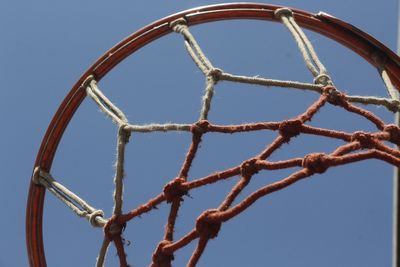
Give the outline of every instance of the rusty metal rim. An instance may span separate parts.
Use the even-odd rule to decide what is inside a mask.
[[[85,97],[85,91],[81,87],[82,82],[90,75],[94,75],[97,81],[101,80],[110,70],[138,49],[170,32],[169,23],[181,17],[185,17],[189,26],[192,25],[221,20],[246,19],[277,21],[274,15],[274,11],[282,6],[253,3],[228,3],[201,7],[188,10],[165,17],[139,30],[117,44],[97,60],[81,77],[72,88],[61,104],[49,125],[38,152],[34,167],[39,166],[46,171],[50,170],[55,153],[64,131],[73,115]],[[358,54],[373,65],[377,66],[373,56],[379,55],[385,63],[385,67],[396,88],[400,86],[400,75],[399,59],[396,54],[372,37],[351,25],[324,13],[314,14],[298,9],[292,9],[295,18],[299,25],[328,37],[344,45]],[[26,239],[30,266],[42,267],[46,265],[42,234],[42,220],[45,189],[31,182],[28,196],[26,216]]]

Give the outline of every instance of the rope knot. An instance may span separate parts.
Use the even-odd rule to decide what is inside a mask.
[[[199,234],[211,239],[216,238],[221,227],[221,222],[214,222],[210,221],[209,216],[210,215],[214,213],[218,213],[220,211],[216,209],[209,209],[204,212],[197,218],[196,225],[196,230]]]
[[[203,134],[207,132],[208,130],[209,122],[206,120],[199,120],[199,121],[191,125],[190,131],[194,134]]]
[[[130,131],[125,129],[125,128],[128,124],[125,123],[120,125],[119,124],[118,135],[121,136],[122,141],[126,144],[127,142],[128,144],[131,134],[131,132]]]
[[[390,141],[398,145],[400,145],[400,128],[393,124],[389,124],[385,126],[384,129],[385,132],[389,133],[390,137],[389,138]]]
[[[172,202],[173,200],[177,198],[182,199],[182,195],[183,196],[187,194],[187,189],[183,184],[185,181],[185,179],[178,177],[168,183],[167,184],[164,188],[163,191],[165,197],[168,203]]]
[[[324,73],[321,74],[317,75],[314,79],[314,84],[317,84],[325,86],[333,84],[332,83],[330,76]]]
[[[259,171],[256,165],[258,159],[256,158],[252,158],[254,159],[250,159],[243,162],[240,167],[241,176],[244,177],[249,178],[255,174],[259,172]]]
[[[329,156],[323,153],[312,153],[307,155],[303,158],[302,165],[305,169],[306,168],[313,173],[324,173],[329,167],[330,159],[329,161]]]
[[[118,215],[116,215],[114,214],[108,221],[105,225],[104,228],[104,233],[107,238],[112,241],[114,240],[114,238],[121,235],[126,226],[126,222],[122,224],[118,223]]]
[[[221,69],[217,68],[212,68],[207,74],[207,76],[212,78],[215,82],[219,81],[223,72]]]
[[[104,217],[104,212],[101,210],[96,210],[90,214],[89,217],[89,221],[91,225],[95,227],[99,227],[100,226],[96,220],[96,217],[101,216],[99,217]]]
[[[399,111],[400,107],[400,101],[393,99],[389,102],[389,103],[388,107],[387,107],[390,111],[394,113]]]
[[[351,140],[352,142],[357,141],[358,141],[363,148],[370,148],[374,147],[375,143],[375,138],[370,134],[365,132],[359,131],[352,133]]]
[[[334,86],[330,85],[323,87],[323,89],[324,93],[328,94],[328,102],[334,105],[338,106],[347,107],[349,104],[344,93],[339,92]]]
[[[171,261],[175,260],[174,259],[174,255],[172,254],[165,253],[164,247],[171,244],[172,242],[168,240],[162,240],[158,245],[152,257],[153,265],[151,266],[160,267],[171,267]]]
[[[287,141],[288,142],[291,138],[296,136],[300,134],[301,128],[303,124],[303,122],[299,119],[294,119],[290,120],[286,120],[279,124],[279,131],[280,135],[284,137]]]

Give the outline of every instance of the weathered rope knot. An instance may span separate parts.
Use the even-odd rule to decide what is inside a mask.
[[[283,16],[293,16],[293,11],[290,9],[285,7],[283,8],[279,8],[274,11],[274,13],[275,17],[279,19]]]
[[[212,78],[214,82],[218,82],[220,79],[223,72],[221,69],[217,68],[213,68],[209,70],[207,74],[208,77]]]
[[[112,241],[116,237],[121,235],[126,226],[126,223],[122,224],[119,224],[118,221],[118,217],[117,215],[113,215],[104,226],[104,233],[107,238]]]
[[[168,183],[167,184],[164,188],[163,191],[165,197],[168,203],[172,202],[174,199],[178,199],[182,200],[182,196],[186,195],[188,190],[187,189],[183,184],[185,181],[185,179],[178,177]]]
[[[99,217],[104,217],[104,212],[101,210],[96,210],[90,214],[89,217],[89,221],[92,226],[96,227],[100,227],[101,225],[96,221],[96,217],[101,216]]]
[[[217,237],[219,231],[221,227],[221,222],[211,222],[208,217],[210,214],[217,213],[220,211],[216,209],[209,209],[204,212],[197,218],[196,225],[196,230],[199,234],[200,236],[204,236],[207,238],[213,239],[213,238]]]
[[[303,123],[300,119],[293,119],[289,120],[285,120],[280,123],[279,127],[279,131],[280,135],[286,139],[286,142],[288,142],[291,138],[296,136],[300,134]]]
[[[199,120],[199,121],[191,125],[190,131],[194,134],[203,134],[207,132],[208,130],[209,122],[206,120]]]
[[[329,156],[323,153],[312,153],[307,155],[303,158],[302,165],[305,169],[306,168],[313,173],[324,173],[329,167],[330,160]]]
[[[387,108],[394,113],[399,111],[400,109],[400,101],[399,101],[395,99],[391,99],[389,103],[388,104]]]
[[[398,145],[400,145],[400,128],[393,124],[389,124],[385,126],[383,130],[388,133],[389,133],[390,137],[389,138],[390,141]]]
[[[351,140],[352,142],[357,141],[358,141],[363,148],[372,148],[375,146],[376,142],[374,137],[370,134],[365,132],[359,131],[352,133]]]
[[[247,178],[249,178],[260,171],[258,169],[256,164],[258,159],[257,158],[253,158],[243,162],[240,167],[241,176]]]
[[[152,256],[152,262],[154,267],[171,267],[171,261],[175,260],[174,259],[174,255],[172,254],[165,253],[164,247],[171,244],[172,242],[168,240],[162,240],[158,245],[155,251]]]
[[[177,19],[169,23],[169,27],[174,31],[178,33],[183,33],[181,32],[185,29],[187,29],[187,23],[186,19],[182,17],[182,18]]]
[[[317,84],[325,86],[330,85],[332,84],[332,80],[331,80],[330,76],[324,73],[317,75],[314,79],[314,84]]]
[[[125,123],[119,125],[118,134],[121,136],[122,140],[125,144],[128,143],[131,135],[131,132],[130,131],[126,129],[128,125],[129,124]]]
[[[349,105],[348,101],[346,99],[346,95],[343,93],[337,90],[336,87],[335,87],[331,85],[328,85],[324,87],[323,90],[325,94],[328,94],[328,102],[334,105],[339,106],[345,107]]]

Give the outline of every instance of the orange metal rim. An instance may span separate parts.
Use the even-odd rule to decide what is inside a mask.
[[[278,21],[274,15],[274,11],[282,6],[252,3],[228,3],[208,6],[191,9],[161,19],[139,30],[117,44],[98,59],[80,78],[72,88],[61,104],[49,125],[38,152],[34,167],[40,166],[43,170],[50,171],[53,159],[64,131],[86,94],[81,85],[88,76],[93,75],[98,82],[112,69],[127,57],[145,45],[171,32],[169,23],[184,16],[189,26],[213,21],[239,19],[248,19]],[[299,25],[328,37],[344,45],[358,54],[376,67],[375,58],[377,54],[385,63],[385,68],[396,88],[400,88],[400,59],[396,54],[372,37],[351,25],[329,15],[325,14],[314,14],[304,11],[291,8],[295,18]],[[26,215],[26,240],[30,266],[39,267],[46,266],[42,232],[42,219],[45,193],[45,189],[41,186],[36,185],[31,181],[28,195]]]

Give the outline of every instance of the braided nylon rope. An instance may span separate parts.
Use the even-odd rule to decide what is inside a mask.
[[[165,202],[171,204],[163,238],[155,249],[150,266],[157,267],[171,266],[176,252],[197,239],[197,244],[186,266],[195,266],[199,260],[209,241],[217,236],[222,224],[238,215],[262,197],[284,188],[312,175],[324,173],[331,167],[353,163],[369,159],[378,159],[396,166],[400,166],[400,152],[384,143],[389,142],[400,146],[400,128],[392,124],[386,124],[374,114],[353,104],[358,103],[384,106],[391,111],[395,112],[399,111],[399,100],[383,68],[379,71],[393,99],[345,95],[336,88],[307,37],[295,21],[291,10],[283,8],[276,11],[276,15],[288,29],[293,36],[308,68],[314,77],[314,84],[234,75],[213,66],[189,30],[184,19],[179,19],[169,24],[173,30],[184,37],[184,43],[189,55],[205,77],[206,83],[199,120],[191,124],[181,124],[175,123],[163,124],[131,125],[122,111],[116,106],[102,93],[93,77],[89,77],[82,85],[87,93],[107,116],[118,125],[116,170],[114,180],[115,186],[113,216],[107,220],[103,218],[104,212],[92,207],[69,190],[55,181],[51,175],[37,169],[35,182],[46,187],[78,215],[87,219],[94,227],[104,227],[104,239],[97,260],[97,266],[103,266],[108,248],[111,243],[115,245],[121,266],[128,266],[122,234],[127,222],[155,208],[160,204]],[[125,151],[131,132],[160,132],[179,131],[189,132],[192,137],[186,156],[176,177],[165,185],[161,193],[126,213],[122,212]],[[291,119],[274,122],[262,122],[232,125],[217,125],[208,120],[215,86],[221,81],[227,81],[268,86],[283,87],[317,92],[321,95],[307,110]],[[261,151],[238,165],[194,180],[188,180],[190,169],[204,135],[208,133],[241,133],[261,130],[269,130],[278,132],[277,137]],[[204,211],[193,224],[193,229],[178,239],[174,237],[175,226],[181,205],[190,190],[231,178],[236,176],[241,177],[217,208]],[[314,127],[306,124],[325,106],[330,104],[360,116],[374,124],[376,128],[375,132],[356,131],[352,133]],[[346,142],[330,153],[313,153],[297,158],[273,162],[268,159],[274,152],[300,134],[308,134],[337,139]],[[278,170],[296,167],[294,172],[288,176],[258,189],[238,203],[233,205],[236,198],[250,182],[255,174],[265,170]]]

